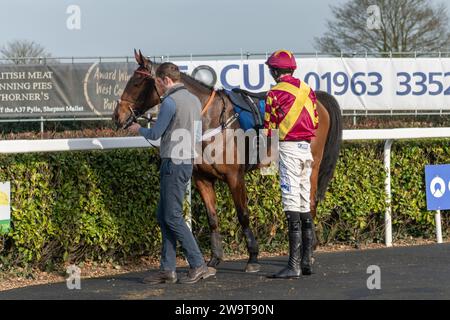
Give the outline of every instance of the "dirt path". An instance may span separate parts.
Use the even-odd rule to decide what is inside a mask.
[[[68,275],[64,271],[48,273],[35,269],[30,273],[22,269],[16,269],[7,273],[0,273],[0,291],[15,289],[29,286],[64,282]],[[85,263],[77,266],[82,270],[81,275],[82,279],[97,278],[111,276],[117,276],[123,274],[141,272],[158,268],[159,264],[158,260],[147,258],[141,258],[140,260],[132,263],[120,266],[119,265],[107,264]],[[368,245],[364,245],[358,248],[346,245],[331,245],[318,248],[317,253],[378,249],[386,247],[382,244],[372,244]],[[400,247],[416,245],[431,244],[435,242],[431,240],[411,240],[407,242],[398,242],[395,247]],[[270,258],[287,255],[287,252],[281,252],[276,254],[270,253],[261,253],[260,258]],[[246,259],[246,255],[228,255],[224,258],[228,261],[234,261]],[[182,259],[178,259],[177,266],[182,267],[186,267],[186,261]]]
[[[136,272],[91,279],[81,279],[81,290],[68,290],[66,282],[28,287],[0,292],[0,300],[9,299],[45,299],[56,300],[65,299],[76,300],[119,299],[208,300],[215,299],[226,300],[230,299],[237,300],[271,299],[276,300],[295,299],[450,299],[450,243],[439,245],[429,245],[377,249],[369,250],[348,250],[332,252],[320,252],[316,254],[313,276],[303,276],[298,280],[276,280],[266,278],[286,265],[287,257],[265,257],[261,259],[262,270],[258,273],[244,273],[245,260],[227,261],[220,265],[216,276],[192,285],[175,284],[150,286],[142,284],[140,280],[148,272]],[[367,282],[371,275],[368,271],[369,266],[378,266],[380,271],[380,289],[369,290]],[[178,272],[185,272],[187,268],[179,268]]]

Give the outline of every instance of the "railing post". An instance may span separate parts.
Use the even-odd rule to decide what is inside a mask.
[[[439,210],[438,209],[435,215],[436,233],[437,239],[437,243],[441,244],[442,242],[443,244],[442,233],[441,215],[441,211]]]
[[[40,121],[40,125],[41,139],[44,139],[44,117],[41,116]]]
[[[386,200],[385,223],[385,243],[387,247],[392,247],[392,218],[391,213],[392,215],[391,202],[391,149],[393,140],[386,140],[384,147],[384,166],[386,174],[385,184]]]

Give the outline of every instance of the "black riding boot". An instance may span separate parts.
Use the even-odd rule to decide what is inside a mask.
[[[300,274],[300,251],[302,236],[300,216],[298,212],[286,212],[288,220],[289,230],[289,257],[288,266],[286,267],[276,274],[272,275],[271,278],[277,278],[286,279],[295,278],[299,278]]]
[[[308,219],[302,220],[302,245],[301,270],[303,275],[312,275],[312,261],[313,247],[314,237],[313,220],[310,218],[306,218]]]

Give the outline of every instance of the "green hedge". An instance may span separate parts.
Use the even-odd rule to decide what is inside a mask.
[[[155,255],[159,254],[160,236],[154,212],[158,200],[159,180],[158,170],[159,160],[156,150],[114,150],[116,151],[33,154],[0,156],[0,181],[11,181],[12,197],[12,229],[3,238],[0,257],[2,265],[37,265],[41,267],[49,267],[62,262],[78,262],[86,260],[105,261],[113,260],[119,261],[144,255]],[[353,243],[382,241],[384,237],[383,226],[385,206],[383,155],[383,144],[378,142],[344,143],[336,173],[324,202],[320,205],[316,222],[321,243],[340,242]],[[426,212],[424,177],[424,164],[450,163],[450,140],[416,142],[395,142],[393,148],[392,170],[393,218],[395,238],[433,236],[434,228],[433,212]],[[286,226],[280,203],[280,192],[276,176],[261,176],[258,171],[247,175],[251,224],[260,242],[261,249],[267,251],[278,251],[286,248]],[[229,192],[223,183],[218,183],[217,208],[226,252],[245,252],[245,246]],[[209,232],[205,210],[198,193],[194,191],[192,208],[194,221],[194,230],[205,253],[209,251]],[[448,231],[448,220],[444,214],[444,232]]]

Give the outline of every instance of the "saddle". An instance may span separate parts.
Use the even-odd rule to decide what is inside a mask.
[[[225,91],[230,99],[234,106],[234,110],[239,116],[239,120],[241,128],[245,131],[251,129],[255,129],[257,130],[262,128],[264,123],[265,103],[266,96],[267,92],[260,92],[256,93],[250,92],[246,90],[235,88],[230,91],[228,90]]]

